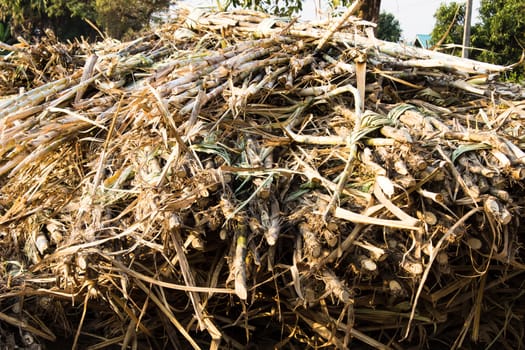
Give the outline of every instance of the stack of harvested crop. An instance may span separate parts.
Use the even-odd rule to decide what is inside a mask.
[[[14,48],[0,63],[4,67],[22,67],[1,72],[7,87],[0,103],[1,153],[0,172],[1,342],[31,349],[66,338],[75,348],[299,348],[364,346],[380,349],[417,347],[454,348],[499,344],[513,348],[523,347],[523,239],[521,235],[525,170],[524,136],[525,94],[520,86],[498,82],[495,76],[508,68],[386,42],[364,34],[370,24],[351,17],[332,25],[288,22],[256,12],[207,13],[180,9],[179,20],[131,42],[76,43],[68,46],[50,41]],[[59,55],[43,67],[30,64],[37,52]]]

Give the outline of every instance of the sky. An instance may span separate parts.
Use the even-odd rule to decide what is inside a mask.
[[[402,37],[408,41],[414,41],[416,34],[430,34],[434,26],[435,22],[434,14],[439,7],[441,3],[449,3],[453,1],[447,0],[381,0],[381,10],[385,12],[389,12],[393,14],[395,18],[399,21],[402,31]],[[478,15],[479,0],[474,0],[473,2],[472,23],[476,23],[476,19]],[[462,3],[466,0],[458,0],[456,2]]]

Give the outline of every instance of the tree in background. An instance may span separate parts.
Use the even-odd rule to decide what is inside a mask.
[[[167,9],[169,5],[169,0],[95,0],[96,23],[102,27],[111,37],[121,38],[127,35],[130,35],[148,25],[152,13],[160,10],[164,8]]]
[[[465,3],[461,3],[453,2],[449,4],[442,3],[434,15],[436,22],[431,34],[432,42],[439,46],[443,44],[462,44],[463,30],[465,18]]]
[[[380,14],[381,0],[365,0],[365,1],[361,7],[359,13],[359,17],[366,20],[376,23],[378,23],[379,18]]]
[[[279,16],[291,16],[294,14],[299,13],[302,9],[302,0],[228,0],[224,2],[217,1],[218,7],[222,10],[226,10],[231,5],[261,11]]]
[[[7,42],[10,38],[10,30],[9,25],[7,21],[2,22],[1,20],[0,22],[0,41],[3,42]]]
[[[472,40],[473,46],[485,49],[476,55],[477,59],[497,64],[508,65],[519,61],[525,46],[525,0],[482,0],[480,10],[479,9],[481,22],[473,27],[472,34]],[[524,64],[514,70],[514,79],[524,78]]]
[[[393,14],[384,12],[379,15],[376,37],[380,39],[385,40],[392,42],[398,42],[401,36],[402,31],[400,25],[399,21],[397,20]]]
[[[96,33],[85,20],[86,19],[96,24],[113,37],[120,38],[129,31],[137,30],[148,24],[151,13],[168,6],[170,0],[16,0],[0,0],[0,21],[10,21],[12,32],[17,34],[32,33],[35,28],[51,28],[62,39],[69,39],[83,35],[93,37]]]
[[[479,12],[479,22],[471,28],[471,45],[473,49],[469,56],[474,59],[495,64],[508,65],[519,61],[525,46],[525,0],[481,0],[481,6]],[[438,47],[443,44],[454,44],[461,45],[462,41],[465,10],[465,5],[453,2],[448,5],[442,4],[435,13],[436,23],[432,33],[432,39]],[[524,69],[523,65],[515,68],[510,78],[517,80],[524,78]],[[455,52],[460,55],[461,50]]]
[[[276,15],[283,16],[290,16],[301,11],[302,9],[303,0],[227,0],[224,2],[217,0],[218,7],[224,9],[228,8],[230,5],[262,11]],[[381,0],[365,0],[359,11],[359,16],[364,19],[377,23],[380,11]],[[330,0],[330,5],[334,8],[341,6],[348,6],[356,0]]]
[[[0,0],[0,21],[4,21],[8,22],[13,36],[28,34],[33,34],[34,30],[38,28],[52,28],[61,38],[70,38],[88,33],[91,34],[89,25],[81,18],[94,19],[94,1],[62,0]]]

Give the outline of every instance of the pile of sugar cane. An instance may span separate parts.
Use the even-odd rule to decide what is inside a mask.
[[[59,43],[50,35],[38,44],[2,45],[0,117],[1,142],[0,179],[0,343],[34,350],[65,339],[71,347],[84,349],[287,348],[373,348],[377,349],[490,347],[495,344],[509,348],[524,347],[523,222],[525,163],[524,143],[525,93],[521,86],[498,82],[498,75],[510,69],[374,39],[370,24],[348,16],[332,23],[303,23],[283,20],[255,12],[218,13],[180,10],[178,20],[131,42]]]

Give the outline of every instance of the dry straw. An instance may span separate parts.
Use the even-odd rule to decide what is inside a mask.
[[[1,343],[28,349],[65,338],[73,348],[171,349],[196,348],[360,348],[365,344],[374,349],[489,347],[499,343],[508,348],[523,348],[523,241],[522,228],[525,168],[524,141],[525,95],[523,87],[497,81],[497,74],[511,69],[374,39],[366,29],[369,24],[352,17],[353,6],[342,20],[333,25],[291,22],[248,10],[226,13],[179,10],[177,19],[131,42],[57,43],[52,35],[35,45],[0,46],[9,52],[1,58],[0,145],[0,264]]]

